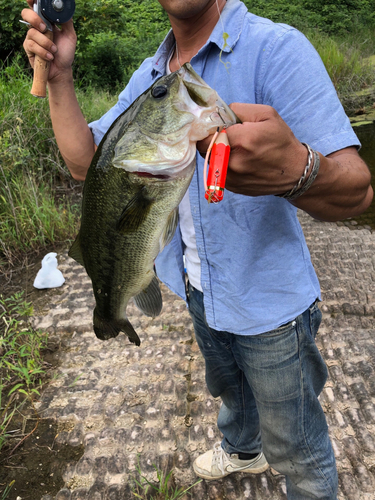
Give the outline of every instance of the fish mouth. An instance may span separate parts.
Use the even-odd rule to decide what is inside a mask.
[[[241,121],[230,108],[220,97],[215,90],[210,87],[195,71],[189,63],[185,63],[177,72],[180,80],[180,89],[179,94],[182,96],[180,108],[189,112],[195,116],[200,122],[205,124],[206,137],[208,128],[208,135],[213,133],[218,128],[226,128]],[[199,133],[194,138],[194,130],[192,135],[190,135],[190,139],[195,140],[200,140],[205,137],[199,137]]]
[[[140,177],[153,178],[162,180],[166,180],[170,178],[170,176],[169,175],[157,174],[153,174],[152,172],[138,171],[139,172],[135,171],[133,173]]]
[[[139,125],[139,132],[142,137],[139,147],[133,156],[126,156],[126,140],[121,139],[121,143],[116,146],[114,159],[112,161],[113,166],[123,169],[144,179],[167,180],[180,175],[185,175],[184,171],[188,172],[195,159],[196,151],[195,143],[205,138],[217,131],[237,123],[236,115],[211,87],[196,73],[190,64],[186,63],[177,71],[165,77],[173,91],[170,97],[170,106],[173,111],[172,116],[177,115],[178,119],[174,118],[176,123],[172,120],[173,127],[168,123],[167,132],[162,134],[158,128],[156,133],[148,127],[143,128]]]

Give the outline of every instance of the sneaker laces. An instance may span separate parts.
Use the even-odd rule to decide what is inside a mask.
[[[225,452],[221,446],[221,442],[218,442],[214,444],[213,451],[212,463],[212,467],[216,466],[223,475],[225,474],[224,463],[227,458],[227,456]]]

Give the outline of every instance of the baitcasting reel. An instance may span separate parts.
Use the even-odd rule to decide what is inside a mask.
[[[52,30],[51,23],[56,24],[61,24],[66,22],[70,20],[73,16],[75,9],[75,0],[37,0],[34,4],[34,9],[42,19],[46,22],[48,29]]]

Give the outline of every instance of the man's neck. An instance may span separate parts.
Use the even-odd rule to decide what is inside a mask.
[[[170,64],[172,72],[179,69],[180,65],[190,61],[192,58],[207,41],[219,19],[219,15],[218,6],[221,13],[226,3],[226,0],[217,0],[208,5],[206,9],[194,17],[186,19],[179,19],[169,15],[170,21],[177,44],[177,50],[173,56]]]

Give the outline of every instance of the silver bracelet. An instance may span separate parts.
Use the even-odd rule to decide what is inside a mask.
[[[317,177],[320,165],[320,158],[318,153],[312,149],[308,144],[302,143],[308,150],[308,162],[302,175],[298,182],[292,189],[285,193],[281,195],[276,195],[289,201],[297,198],[303,194],[309,189],[316,178]],[[310,175],[307,177],[310,167],[311,169]]]
[[[299,191],[294,194],[292,199],[294,199],[304,194],[311,186],[317,177],[320,165],[320,159],[319,154],[315,151],[313,149],[314,160],[311,172],[304,185],[303,184]]]

